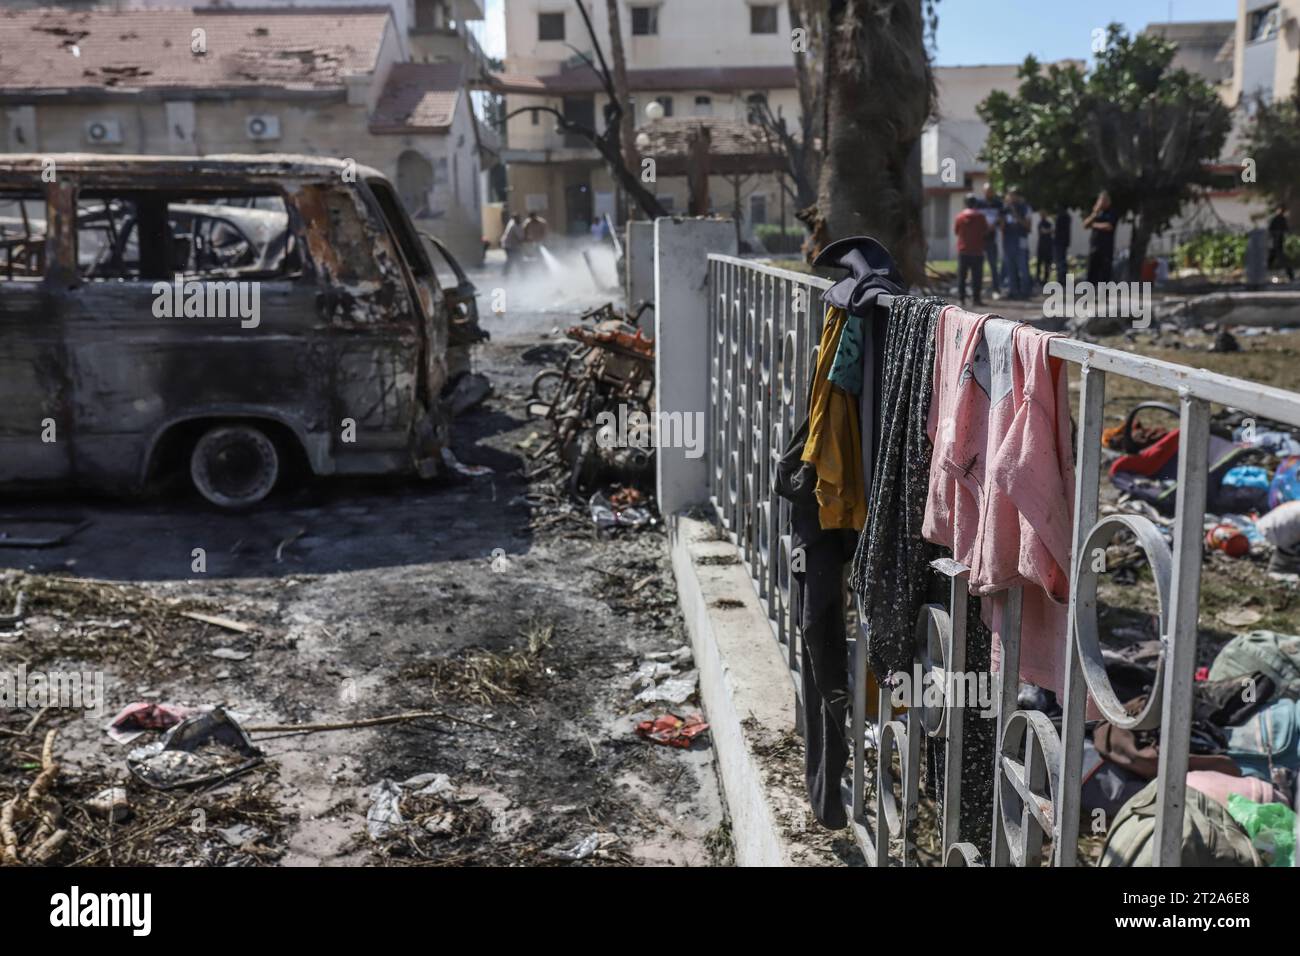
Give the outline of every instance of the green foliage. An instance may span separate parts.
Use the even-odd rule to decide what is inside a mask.
[[[1247,239],[1247,234],[1222,231],[1202,233],[1177,246],[1175,250],[1175,259],[1179,267],[1196,269],[1206,272],[1222,270],[1238,270],[1244,268]],[[1300,235],[1287,235],[1285,248],[1288,258],[1293,262],[1300,261]]]
[[[1077,67],[1052,65],[1045,70],[1031,55],[1019,69],[1020,87],[1015,97],[996,90],[976,110],[989,127],[989,134],[981,156],[989,165],[995,186],[1000,192],[1015,185],[1036,209],[1089,208],[1099,187],[1086,143],[1084,123],[1085,77]]]
[[[1109,25],[1106,47],[1087,76],[1073,66],[1044,68],[1030,56],[1020,69],[1020,86],[1015,96],[995,91],[977,109],[990,128],[983,154],[997,187],[1017,186],[1036,209],[1090,209],[1099,189],[1108,189],[1117,214],[1139,213],[1147,231],[1161,231],[1198,186],[1210,182],[1205,164],[1217,158],[1229,131],[1230,117],[1213,87],[1196,75],[1171,67],[1175,46],[1159,36],[1144,34],[1129,38],[1118,24]]]
[[[769,253],[795,253],[799,251],[805,236],[804,230],[800,227],[790,227],[783,230],[779,224],[763,224],[754,227],[754,234],[757,239]]]
[[[1255,187],[1275,204],[1280,204],[1295,212],[1300,202],[1300,77],[1296,86],[1289,98],[1270,103],[1257,102],[1253,119],[1246,131],[1246,156],[1254,161]]]

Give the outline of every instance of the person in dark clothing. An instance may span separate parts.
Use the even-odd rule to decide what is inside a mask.
[[[991,183],[987,183],[984,189],[984,198],[980,206],[988,225],[988,233],[985,244],[985,253],[989,266],[992,289],[995,295],[1000,294],[1002,289],[999,256],[999,231],[1001,226],[1004,201],[996,193]]]
[[[1285,206],[1279,205],[1268,224],[1268,229],[1271,241],[1268,262],[1269,269],[1277,268],[1285,270],[1289,281],[1294,281],[1295,277],[1294,269],[1285,250],[1285,242],[1289,229]]]
[[[1055,264],[1057,282],[1064,285],[1066,278],[1068,263],[1068,252],[1072,236],[1072,218],[1065,208],[1061,207],[1057,213],[1053,231],[1053,256]]]
[[[965,306],[967,294],[967,280],[969,276],[975,306],[982,306],[982,282],[986,240],[989,236],[987,222],[979,207],[979,199],[973,193],[966,196],[964,209],[959,213],[954,222],[954,232],[957,238],[958,266],[958,291],[961,304]]]
[[[1051,276],[1054,249],[1053,238],[1054,229],[1052,221],[1046,213],[1040,213],[1037,229],[1037,241],[1035,271],[1035,280],[1040,285],[1045,284]]]
[[[1009,298],[1018,299],[1028,297],[1030,282],[1030,235],[1032,227],[1032,211],[1019,192],[1013,189],[1008,192],[1003,208],[1002,227],[1002,258],[1006,293]]]
[[[1090,283],[1111,282],[1112,275],[1115,235],[1118,217],[1112,207],[1110,196],[1104,189],[1099,195],[1091,213],[1083,222],[1084,227],[1090,230],[1090,247],[1087,278]]]

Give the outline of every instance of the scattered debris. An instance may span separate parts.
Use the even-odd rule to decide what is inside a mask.
[[[102,790],[85,802],[87,810],[114,823],[120,823],[129,819],[133,812],[129,802],[126,789],[121,787],[110,787]]]
[[[68,830],[62,827],[63,815],[61,804],[49,794],[59,774],[59,767],[54,758],[53,750],[58,728],[48,731],[42,747],[40,772],[25,794],[15,795],[0,808],[0,865],[45,865],[56,857],[68,837]]]
[[[25,617],[27,594],[24,590],[19,589],[16,594],[12,613],[4,615],[0,615],[0,627],[8,628],[13,627],[21,623]]]
[[[382,839],[395,829],[401,827],[404,823],[400,810],[400,803],[402,795],[401,788],[391,780],[385,779],[373,788],[370,796],[372,803],[367,813],[367,832],[372,840]]]
[[[445,466],[459,476],[469,478],[481,477],[494,474],[494,470],[487,466],[476,466],[464,464],[458,460],[450,448],[443,447],[442,452],[442,459]]]
[[[685,718],[669,713],[654,719],[640,722],[635,729],[638,736],[659,744],[684,749],[689,748],[694,740],[709,729],[709,724],[698,714]]]
[[[1237,628],[1244,628],[1252,626],[1260,622],[1264,617],[1259,611],[1248,608],[1235,608],[1222,610],[1215,616],[1218,621],[1227,626]]]
[[[245,634],[252,631],[251,627],[228,618],[196,612],[182,611],[179,615],[193,620],[212,625],[241,634]],[[279,550],[277,548],[277,560]]]
[[[133,750],[128,756],[127,765],[132,774],[150,787],[163,790],[194,786],[229,779],[255,767],[263,761],[263,754],[251,741],[242,727],[219,706],[210,711],[187,718],[170,729],[162,740]]]
[[[636,695],[636,700],[645,703],[662,702],[672,704],[683,704],[697,693],[698,671],[692,670],[679,676],[669,677],[651,685]]]
[[[146,732],[152,730],[165,730],[198,713],[199,709],[178,705],[150,702],[138,702],[125,706],[109,723],[105,729],[111,739],[120,744],[129,744]]]
[[[247,659],[252,656],[252,652],[228,647],[219,647],[209,652],[209,656],[217,659],[233,661],[242,661]]]
[[[568,861],[580,861],[588,858],[594,854],[600,845],[600,835],[594,832],[567,844],[559,845],[549,848],[546,852],[546,856]]]
[[[286,548],[295,542],[306,534],[307,528],[299,528],[290,535],[279,542],[275,551],[275,559],[276,563],[282,563],[283,553]]]
[[[567,491],[576,496],[607,480],[633,480],[647,475],[653,466],[654,430],[652,426],[654,382],[654,343],[608,304],[582,316],[595,325],[574,325],[565,334],[577,344],[556,368],[543,371],[533,380],[530,414],[546,419],[553,429],[550,439],[529,455],[534,461],[548,455],[552,456],[546,469],[567,468]]]
[[[594,523],[602,530],[617,527],[641,528],[653,523],[654,519],[653,513],[647,508],[630,505],[621,506],[615,503],[614,496],[607,496],[598,490],[589,500],[589,512]]]
[[[0,524],[14,524],[20,527],[26,525],[42,525],[51,524],[62,528],[58,532],[43,536],[16,534],[9,530],[0,528],[0,547],[19,548],[42,548],[59,546],[65,543],[91,523],[90,520],[50,517],[4,515],[0,517]]]

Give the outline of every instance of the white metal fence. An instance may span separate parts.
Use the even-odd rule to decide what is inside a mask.
[[[936,739],[945,752],[941,857],[947,865],[1077,865],[1086,700],[1089,693],[1107,719],[1122,729],[1160,729],[1159,790],[1154,852],[1158,865],[1179,864],[1190,734],[1211,402],[1300,427],[1300,395],[1061,337],[1052,342],[1051,353],[1079,367],[1074,550],[1062,731],[1040,712],[1017,710],[1018,679],[1001,682],[993,773],[992,860],[985,859],[959,829],[963,708],[914,708],[895,716],[887,687],[880,689],[874,731],[874,806],[866,806],[868,745],[866,641],[860,633],[852,643],[851,779],[845,796],[855,834],[869,863],[914,865],[912,841],[917,816],[923,736]],[[717,520],[739,550],[799,690],[799,612],[792,586],[789,505],[772,490],[776,462],[804,412],[822,323],[820,296],[830,282],[721,255],[708,256],[709,426],[709,484]],[[1108,374],[1176,392],[1181,406],[1177,507],[1172,551],[1153,522],[1137,515],[1098,517],[1104,398]],[[1132,532],[1150,560],[1159,598],[1162,650],[1148,707],[1136,717],[1127,714],[1107,679],[1097,633],[1096,575],[1081,558],[1121,529]],[[966,670],[966,568],[948,559],[934,565],[950,582],[950,607],[926,606],[917,623],[916,661],[952,675]],[[1010,593],[1002,623],[1002,672],[1018,674],[1020,593]]]

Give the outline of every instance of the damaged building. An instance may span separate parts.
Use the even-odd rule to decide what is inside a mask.
[[[480,210],[485,198],[485,170],[495,161],[490,136],[476,120],[465,81],[481,67],[481,55],[463,23],[482,14],[475,3],[458,3],[459,20],[379,6],[209,7],[194,9],[41,9],[0,11],[0,93],[5,122],[0,125],[0,152],[42,154],[68,152],[202,156],[229,153],[287,153],[342,158],[375,168],[394,182],[403,202],[421,229],[436,234],[463,263],[476,264],[482,257]]]

